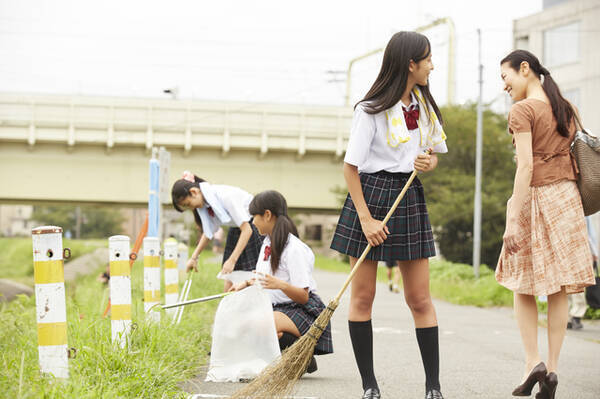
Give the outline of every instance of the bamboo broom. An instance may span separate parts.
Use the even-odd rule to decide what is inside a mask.
[[[372,247],[368,244],[337,295],[320,314],[307,333],[297,340],[292,346],[285,350],[275,362],[269,365],[251,382],[246,386],[234,393],[230,398],[235,399],[266,398],[283,398],[290,394],[297,381],[304,374],[313,355],[315,347],[321,335],[329,323],[337,307],[342,296]],[[417,170],[414,170],[382,222],[385,226],[397,208],[417,174]]]

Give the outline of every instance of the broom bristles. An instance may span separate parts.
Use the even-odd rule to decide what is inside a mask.
[[[297,340],[292,346],[285,350],[279,358],[269,365],[254,379],[246,386],[233,394],[230,398],[235,399],[264,398],[282,398],[291,393],[296,383],[305,372],[314,353],[315,346],[321,335],[329,323],[338,304],[335,299],[324,309],[314,322],[309,331]]]

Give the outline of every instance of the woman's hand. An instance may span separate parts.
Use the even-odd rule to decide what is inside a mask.
[[[285,287],[286,283],[283,281],[269,274],[257,273],[259,283],[260,283],[263,288],[270,289],[279,289],[283,290]]]
[[[196,271],[194,272],[198,272],[197,266],[198,260],[198,259],[193,257],[189,259],[186,265],[186,272],[188,272],[188,273],[192,270]]]
[[[520,249],[518,242],[518,225],[516,221],[512,221],[508,219],[505,231],[503,238],[503,242],[506,254],[511,255],[517,253]]]
[[[416,171],[423,172],[427,172],[433,170],[437,165],[437,156],[434,154],[429,155],[434,149],[430,148],[428,153],[420,154],[417,157],[414,162],[414,167]]]
[[[222,273],[224,274],[228,274],[232,272],[233,272],[236,262],[237,261],[233,260],[230,256],[223,264],[222,269]]]
[[[375,247],[383,243],[387,238],[387,234],[390,234],[388,227],[383,225],[381,221],[375,219],[370,216],[368,218],[360,220],[362,230],[369,244],[373,247]]]

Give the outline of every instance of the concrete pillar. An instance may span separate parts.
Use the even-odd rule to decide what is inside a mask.
[[[130,240],[128,236],[120,235],[109,237],[110,288],[111,308],[111,330],[112,342],[117,344],[122,348],[126,347],[131,325],[131,269],[129,260],[130,246]]]
[[[144,262],[144,310],[147,314],[153,306],[160,304],[160,248],[159,239],[155,237],[145,237],[143,242]],[[146,316],[155,321],[160,321],[160,312],[153,310]]]
[[[179,271],[177,267],[178,245],[176,240],[172,239],[167,239],[164,244],[164,273],[165,295],[165,304],[177,303],[179,292]],[[176,313],[174,309],[169,309],[165,311],[172,317]]]
[[[38,329],[38,347],[40,368],[40,372],[53,374],[57,378],[69,378],[68,361],[66,309],[63,261],[62,234],[62,228],[54,226],[43,226],[32,229],[32,236],[37,325]]]

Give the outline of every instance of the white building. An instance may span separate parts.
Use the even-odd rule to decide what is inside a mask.
[[[600,20],[600,0],[543,0],[543,11],[514,21],[513,34],[515,48],[528,50],[535,54],[549,71],[559,86],[563,95],[578,107],[584,126],[597,136],[600,135],[600,70],[600,28],[598,24]],[[600,213],[594,216],[596,231],[600,236]]]
[[[30,236],[35,223],[30,219],[33,211],[33,207],[28,205],[0,205],[0,236],[5,236],[9,237],[18,236]]]

